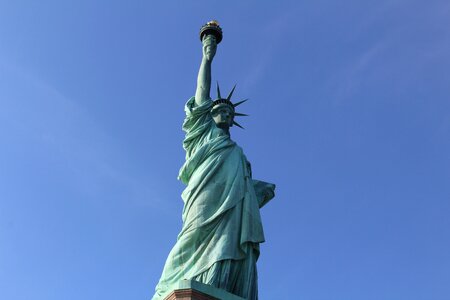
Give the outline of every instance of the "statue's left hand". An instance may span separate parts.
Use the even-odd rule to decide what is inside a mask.
[[[264,198],[265,202],[267,202],[272,199],[275,195],[275,185],[270,183],[268,183],[265,188],[264,194]]]
[[[269,183],[262,181],[256,180],[252,180],[253,184],[260,208],[264,206],[268,202],[275,196],[275,185],[271,183]]]

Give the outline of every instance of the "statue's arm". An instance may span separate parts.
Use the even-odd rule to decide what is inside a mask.
[[[213,35],[208,35],[202,40],[203,46],[203,55],[197,79],[197,87],[195,95],[195,101],[196,105],[201,105],[206,101],[210,99],[211,77],[211,65],[217,48],[216,39]]]

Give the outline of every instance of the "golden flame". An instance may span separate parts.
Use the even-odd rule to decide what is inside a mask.
[[[207,25],[214,26],[219,26],[219,22],[216,20],[212,20],[208,22]]]

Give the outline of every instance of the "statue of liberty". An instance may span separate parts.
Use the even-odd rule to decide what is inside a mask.
[[[259,209],[274,197],[275,185],[252,179],[251,167],[242,150],[230,137],[230,128],[234,125],[241,127],[235,120],[235,116],[244,116],[234,109],[246,100],[235,103],[231,101],[234,87],[226,98],[222,98],[218,84],[216,101],[210,98],[211,76],[211,65],[218,45],[222,38],[222,30],[216,21],[211,21],[202,27],[200,35],[203,46],[203,55],[198,75],[195,97],[190,98],[185,105],[186,117],[183,124],[183,129],[186,133],[183,145],[186,152],[186,160],[179,173],[179,179],[187,186],[182,194],[184,205],[182,216],[183,225],[176,242],[167,259],[154,295],[153,300],[164,299],[173,289],[174,284],[183,279],[190,279],[222,289],[241,297],[252,300],[258,299],[257,276],[256,262],[259,255],[259,244],[265,242]]]

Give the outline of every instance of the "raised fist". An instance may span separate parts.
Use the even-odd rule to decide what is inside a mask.
[[[217,47],[216,37],[214,35],[210,34],[209,34],[205,36],[202,41],[203,45],[203,57],[208,61],[212,61],[215,55]]]

